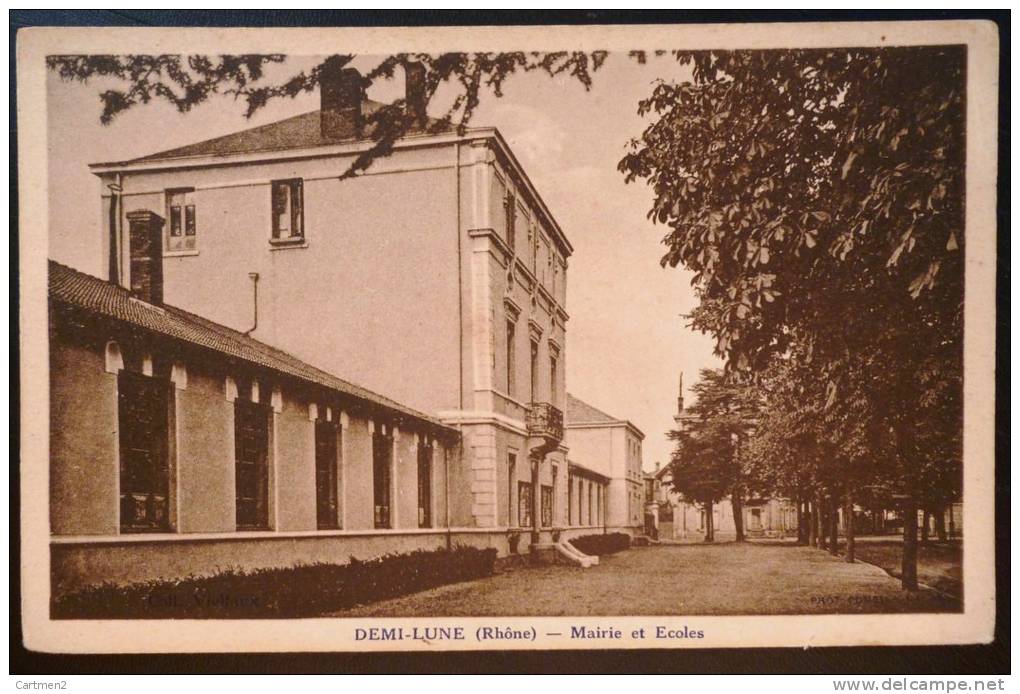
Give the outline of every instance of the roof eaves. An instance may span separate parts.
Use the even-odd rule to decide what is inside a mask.
[[[431,417],[328,373],[285,352],[202,317],[171,305],[154,306],[129,295],[126,289],[51,260],[49,268],[51,276],[48,293],[51,300],[82,311],[208,350],[231,359],[235,359],[329,390],[367,405],[422,422],[455,435],[456,430]],[[148,322],[117,313],[112,304],[117,301],[129,301],[135,309],[154,312],[169,321],[175,320],[184,322],[184,326],[158,325],[153,315]],[[235,344],[233,350],[227,350],[210,339],[202,340],[177,328],[188,328],[189,322],[191,330],[214,334],[216,339]],[[76,283],[63,294],[54,288],[52,275],[55,269],[67,276],[65,284]],[[92,292],[88,298],[67,296],[75,290]]]

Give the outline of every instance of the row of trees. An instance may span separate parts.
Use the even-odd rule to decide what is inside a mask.
[[[684,427],[669,434],[677,444],[671,468],[674,489],[686,500],[701,505],[706,512],[706,542],[715,541],[713,506],[725,498],[731,501],[736,541],[744,541],[743,510],[746,500],[779,497],[791,500],[797,510],[797,543],[818,546],[837,555],[840,517],[843,521],[847,562],[855,561],[855,519],[862,514],[871,514],[871,530],[884,527],[883,514],[889,510],[902,512],[906,498],[899,490],[889,437],[882,437],[880,421],[865,399],[851,397],[847,402],[827,404],[825,390],[792,360],[781,360],[755,379],[720,369],[704,369],[693,389],[698,400],[685,412]],[[929,517],[934,518],[936,532],[940,540],[947,540],[946,513],[961,494],[961,466],[959,432],[949,431],[933,440],[920,480],[919,499],[927,531]]]
[[[699,303],[690,316],[693,327],[716,337],[716,353],[726,360],[726,373],[704,373],[698,406],[706,416],[698,434],[678,433],[677,477],[702,474],[699,461],[717,455],[732,474],[729,492],[738,504],[750,480],[807,505],[815,517],[833,519],[837,506],[876,505],[900,508],[904,522],[903,587],[916,588],[917,509],[938,510],[959,494],[961,473],[964,204],[964,105],[966,56],[963,47],[911,47],[882,49],[678,52],[675,58],[692,67],[693,79],[678,84],[658,83],[639,109],[656,116],[619,165],[629,180],[646,179],[656,194],[650,217],[668,227],[663,264],[689,268]],[[755,411],[754,426],[699,401],[710,392],[724,392]],[[738,456],[726,442],[748,436]],[[702,479],[713,486],[723,479],[709,471]]]

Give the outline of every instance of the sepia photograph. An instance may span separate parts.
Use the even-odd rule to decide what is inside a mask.
[[[21,562],[26,645],[54,652],[671,648],[988,643],[995,623],[994,491],[997,31],[992,23],[962,21],[619,27],[430,27],[398,29],[38,29],[19,34],[22,332],[23,420]]]

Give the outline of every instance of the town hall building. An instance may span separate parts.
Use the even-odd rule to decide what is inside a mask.
[[[407,65],[407,102],[421,125],[358,176],[344,176],[354,158],[372,146],[363,125],[380,105],[365,98],[360,75],[350,68],[323,73],[321,109],[274,123],[139,158],[91,165],[100,185],[106,275],[97,278],[56,263],[50,265],[51,391],[51,555],[56,587],[65,590],[101,580],[131,581],[211,571],[217,566],[261,567],[362,557],[462,543],[496,548],[502,556],[601,528],[632,526],[634,480],[569,453],[564,439],[567,266],[573,247],[499,132],[491,127],[430,133],[421,106],[422,67]]]

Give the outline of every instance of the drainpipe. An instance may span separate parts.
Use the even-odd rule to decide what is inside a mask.
[[[243,333],[248,336],[258,328],[258,289],[259,273],[255,272],[248,272],[249,277],[253,282],[253,324],[251,328]]]
[[[114,183],[107,186],[111,193],[109,220],[110,225],[109,236],[110,249],[108,260],[108,269],[109,281],[114,284],[120,284],[122,259],[121,254],[122,240],[121,209],[122,205],[121,196],[123,190],[122,181],[122,174],[118,172]]]

